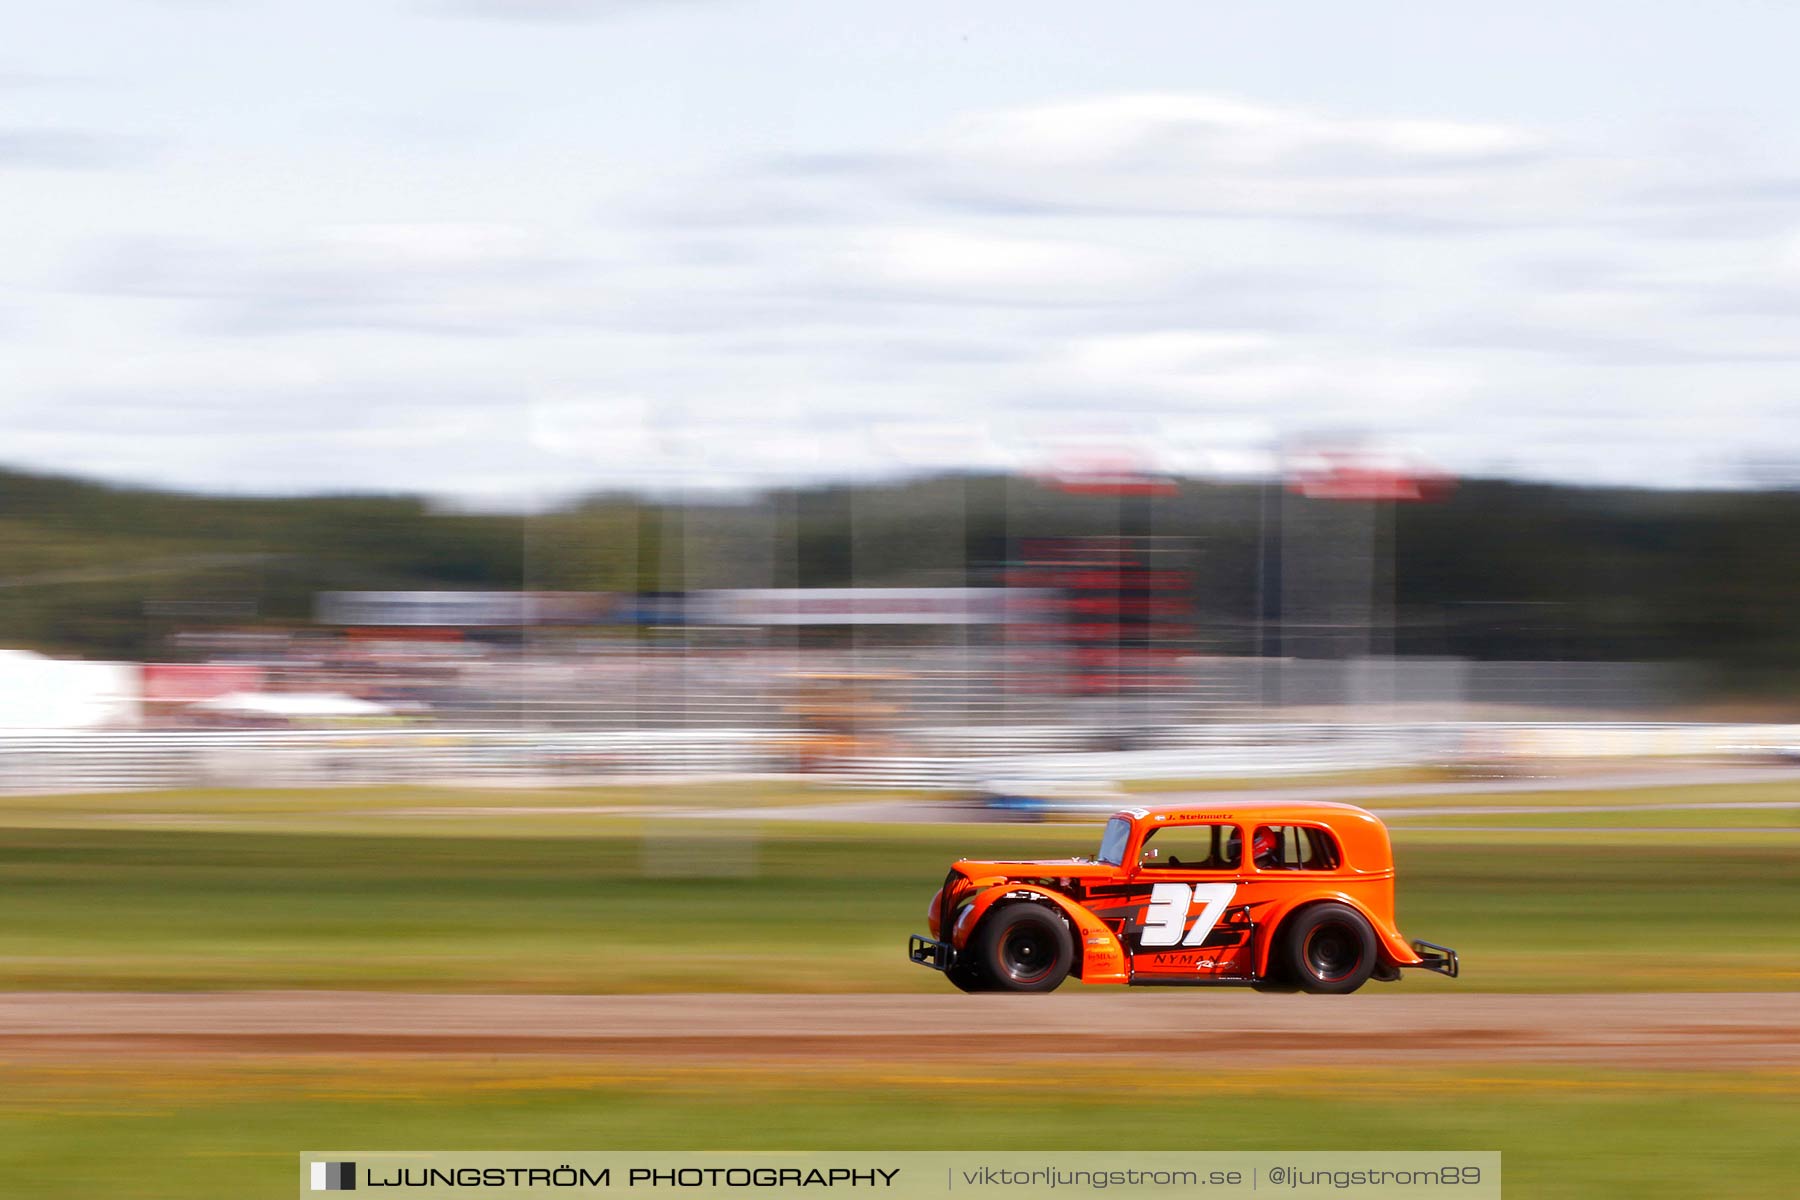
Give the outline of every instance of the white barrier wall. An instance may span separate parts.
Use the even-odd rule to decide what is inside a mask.
[[[434,783],[587,784],[638,778],[778,774],[794,769],[801,730],[705,729],[537,733],[461,730],[354,732],[268,731],[0,734],[0,792],[35,793],[201,787],[241,788]],[[1128,750],[1105,745],[1106,735],[1069,726],[922,730],[891,746],[892,753],[815,762],[817,778],[870,787],[971,787],[997,778],[1079,782],[1298,774],[1402,766],[1581,758],[1697,757],[1766,759],[1800,749],[1800,726],[1628,723],[1266,724],[1203,725],[1145,730]]]

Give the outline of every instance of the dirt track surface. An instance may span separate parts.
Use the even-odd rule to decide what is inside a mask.
[[[1627,1067],[1800,1067],[1800,993],[1579,995],[1389,994],[1319,997],[1227,990],[1068,992],[1054,996],[681,994],[640,996],[471,995],[317,992],[155,994],[133,993],[0,993],[0,1056],[264,1053],[599,1055],[682,1060],[1005,1060],[1153,1058],[1166,1066],[1192,1055],[1213,1062],[1222,1050],[1256,1053],[1259,1062],[1353,1064],[1454,1062],[1580,1062]]]

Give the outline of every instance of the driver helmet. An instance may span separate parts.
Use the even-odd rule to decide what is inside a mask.
[[[1265,826],[1257,829],[1252,839],[1254,861],[1258,867],[1265,868],[1278,866],[1280,861],[1280,840],[1275,828]]]

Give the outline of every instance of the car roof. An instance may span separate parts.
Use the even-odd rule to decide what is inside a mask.
[[[1355,871],[1389,870],[1393,867],[1391,845],[1387,829],[1378,817],[1362,808],[1341,802],[1238,798],[1207,806],[1196,802],[1121,809],[1116,815],[1134,823],[1134,836],[1147,839],[1154,830],[1173,826],[1239,822],[1276,825],[1313,824],[1329,828],[1342,847],[1345,867]]]
[[[1115,815],[1140,823],[1236,821],[1240,819],[1276,823],[1287,821],[1309,821],[1327,823],[1338,821],[1379,821],[1374,815],[1366,810],[1346,803],[1323,801],[1233,798],[1209,805],[1197,802],[1122,808]]]

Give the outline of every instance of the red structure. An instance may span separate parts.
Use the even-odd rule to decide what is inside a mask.
[[[1171,671],[1175,658],[1192,650],[1192,576],[1187,570],[1158,566],[1154,539],[1147,537],[1071,537],[1023,540],[1016,560],[1005,573],[1008,586],[1038,592],[1028,619],[1010,626],[1010,638],[1028,669],[1016,677],[1033,689],[1088,695],[1103,695],[1163,688],[1181,682]]]

